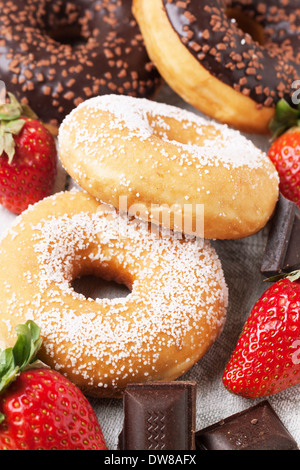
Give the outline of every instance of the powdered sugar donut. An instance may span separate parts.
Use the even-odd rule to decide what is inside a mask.
[[[231,239],[248,236],[256,232],[266,224],[273,212],[278,198],[278,176],[275,168],[266,155],[237,131],[226,126],[208,121],[192,113],[176,107],[143,99],[113,95],[108,95],[88,100],[81,104],[66,117],[59,130],[59,154],[63,165],[77,183],[95,197],[144,220],[149,220],[180,232],[208,238]]]
[[[216,253],[207,241],[177,239],[164,231],[152,232],[147,224],[117,214],[115,210],[102,205],[83,191],[70,191],[46,198],[23,213],[0,243],[0,345],[6,348],[15,341],[14,326],[32,318],[40,327],[44,342],[40,357],[45,362],[65,374],[88,394],[96,396],[119,396],[127,383],[151,380],[172,380],[187,371],[207,350],[218,336],[224,324],[227,302],[227,290],[221,265]],[[71,285],[74,279],[87,274],[92,274],[124,284],[131,290],[126,298],[91,300],[75,292]]]

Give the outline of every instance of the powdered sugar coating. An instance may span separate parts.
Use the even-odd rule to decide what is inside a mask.
[[[154,126],[150,123],[154,119],[159,131],[158,135],[162,141],[171,142],[181,150],[182,166],[194,164],[201,176],[204,167],[223,165],[227,168],[246,166],[250,168],[260,168],[267,160],[267,156],[248,139],[238,131],[230,128],[226,125],[210,121],[189,111],[174,106],[145,99],[119,95],[104,95],[89,99],[82,103],[65,118],[59,130],[59,141],[64,138],[65,128],[68,127],[68,131],[76,126],[76,138],[72,145],[82,148],[82,153],[93,159],[91,151],[91,143],[106,139],[106,126],[102,129],[98,127],[94,128],[86,124],[92,115],[96,115],[100,112],[109,112],[112,116],[109,125],[109,130],[129,130],[128,136],[124,140],[131,140],[134,136],[145,141],[155,134]],[[191,129],[199,136],[208,130],[209,137],[203,140],[196,145],[188,142],[180,142],[180,135],[177,140],[169,140],[168,133],[170,125],[165,118],[178,120],[182,125],[182,132]],[[80,110],[85,110],[78,124],[74,116]],[[279,179],[275,167],[270,174],[270,178]],[[109,146],[112,156],[115,150],[111,141]]]
[[[79,106],[66,117],[60,128],[58,137],[60,158],[64,167],[79,186],[98,199],[147,221],[151,221],[168,228],[210,239],[227,239],[240,238],[254,234],[266,224],[274,210],[278,197],[278,175],[274,166],[266,154],[238,132],[223,125],[209,121],[188,111],[169,105],[131,97],[105,95],[88,100]],[[197,205],[203,205],[204,231],[202,224],[193,223],[197,220]],[[174,222],[168,219],[168,210],[174,213]],[[184,222],[177,222],[184,213]],[[127,207],[122,203],[125,198]]]
[[[178,240],[166,233],[162,236],[149,232],[147,225],[120,215],[113,209],[100,207],[94,212],[89,209],[90,198],[82,192],[73,192],[48,198],[42,219],[30,227],[33,252],[21,235],[28,230],[28,222],[15,225],[12,234],[11,245],[6,245],[11,233],[6,235],[2,256],[13,255],[8,252],[7,246],[24,256],[24,272],[8,275],[2,293],[1,308],[7,311],[6,319],[2,319],[9,331],[22,320],[33,319],[41,328],[48,360],[58,369],[85,383],[84,388],[108,390],[116,389],[128,381],[154,378],[161,373],[162,363],[166,369],[184,371],[190,367],[216,338],[224,323],[228,292],[220,262],[216,253],[207,240]],[[72,288],[74,273],[82,262],[91,269],[100,267],[104,278],[111,275],[113,264],[120,283],[126,278],[131,292],[125,299],[87,299]],[[63,197],[75,202],[86,198],[87,210],[59,216],[51,215],[53,208]],[[13,285],[13,276],[22,280],[22,290],[17,292]],[[25,268],[28,256],[36,268],[32,270]],[[25,296],[27,287],[31,298]],[[5,275],[0,270],[0,280]]]

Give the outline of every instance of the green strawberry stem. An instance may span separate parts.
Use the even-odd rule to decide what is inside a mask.
[[[18,118],[22,115],[22,106],[18,101],[13,94],[9,93],[8,94],[10,101],[8,102],[2,103],[0,106],[0,119],[6,121],[10,121],[14,120]]]
[[[294,282],[298,280],[300,280],[300,270],[296,270],[289,273],[282,273],[268,278],[263,281],[268,282],[274,282],[278,281],[282,279],[288,279],[292,282]]]
[[[24,324],[17,325],[15,329],[17,333],[17,339],[15,345],[0,352],[0,393],[2,393],[17,377],[21,372],[27,368],[29,364],[33,364],[35,360],[37,353],[41,346],[42,340],[40,337],[40,329],[33,321],[29,320]],[[5,419],[4,415],[0,412],[0,423]]]
[[[284,99],[280,99],[276,105],[275,116],[271,121],[269,126],[271,131],[273,135],[273,140],[274,140],[285,132],[290,128],[300,126],[300,103],[297,107],[293,107]]]
[[[12,162],[15,152],[15,143],[13,135],[17,135],[21,132],[26,120],[21,118],[24,117],[36,119],[36,115],[29,106],[21,104],[12,93],[8,93],[9,101],[0,102],[0,157],[5,152],[8,157],[9,164]]]

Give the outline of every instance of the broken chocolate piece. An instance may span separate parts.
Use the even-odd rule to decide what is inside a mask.
[[[231,416],[196,433],[196,450],[299,450],[296,442],[285,427],[276,413],[267,400],[265,400],[260,403],[245,410]]]
[[[195,449],[195,414],[196,392],[196,384],[191,381],[175,381],[171,382],[153,382],[128,385],[124,393],[123,401],[124,413],[124,424],[122,432],[119,437],[119,450],[191,450]]]
[[[294,203],[280,196],[275,213],[272,219],[270,229],[269,236],[266,247],[261,268],[261,272],[267,276],[272,276],[276,274],[293,271],[300,268],[300,211]]]

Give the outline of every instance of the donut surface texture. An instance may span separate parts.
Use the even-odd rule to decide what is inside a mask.
[[[67,116],[60,127],[58,138],[60,158],[65,169],[82,188],[98,199],[139,218],[159,224],[176,231],[211,239],[230,239],[246,237],[260,230],[267,222],[273,213],[278,197],[278,175],[269,158],[238,132],[222,124],[216,124],[194,114],[176,107],[144,99],[113,95],[91,98],[80,105]]]
[[[8,90],[30,106],[43,121],[57,127],[63,117],[82,101],[92,96],[111,93],[147,97],[152,97],[160,84],[160,78],[157,71],[153,66],[146,52],[142,36],[131,11],[132,0],[20,0],[16,1],[0,0],[0,79],[5,82]]]
[[[14,326],[30,318],[40,326],[43,343],[40,359],[65,374],[88,394],[96,396],[119,396],[127,383],[151,380],[170,380],[184,373],[204,354],[220,333],[224,325],[227,303],[227,288],[219,259],[215,251],[207,241],[177,239],[168,233],[152,233],[145,224],[118,214],[113,208],[105,207],[83,191],[70,191],[46,198],[22,214],[0,243],[0,344],[7,346],[14,341]],[[86,274],[94,275],[126,285],[131,292],[124,298],[91,300],[74,291],[71,281]]]
[[[283,97],[289,100],[295,91],[293,84],[300,79],[300,5],[298,0],[269,0],[265,2],[258,0],[179,0],[134,0],[134,13],[142,32],[150,56],[169,85],[185,100],[209,116],[246,132],[265,134],[269,132],[268,125],[274,114],[276,102]]]

